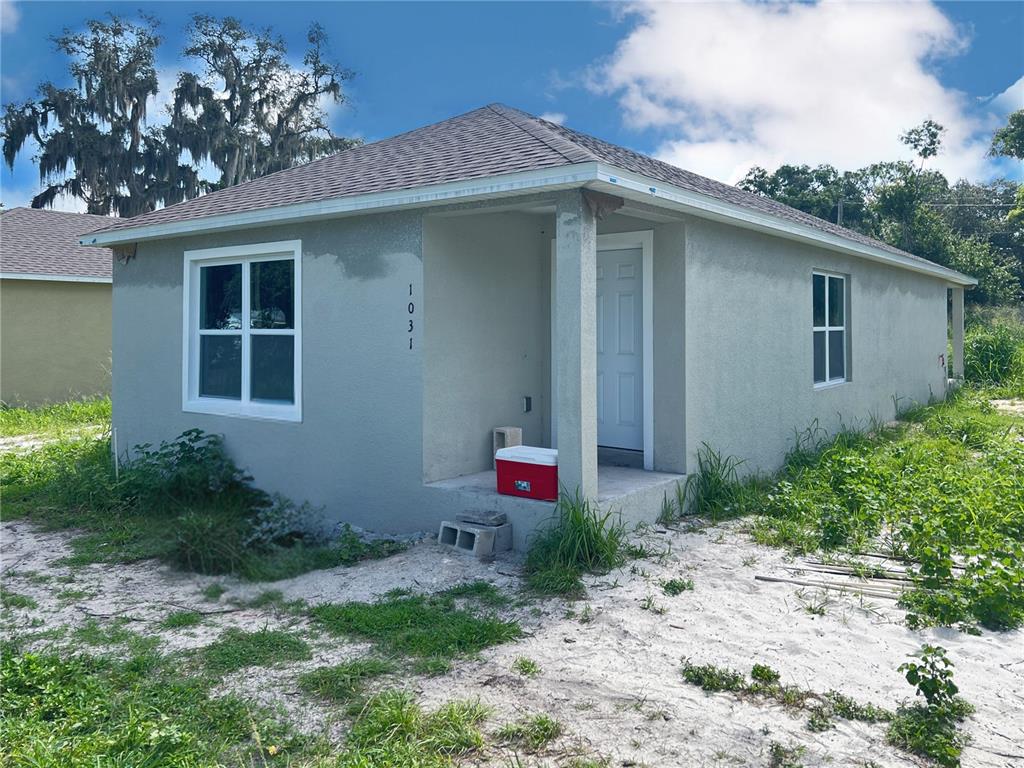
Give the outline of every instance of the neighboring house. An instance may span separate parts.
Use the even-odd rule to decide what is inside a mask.
[[[9,406],[33,406],[110,392],[111,350],[111,251],[105,248],[87,248],[78,243],[81,236],[113,221],[108,217],[30,208],[17,208],[0,211],[0,401]]]
[[[961,326],[963,291],[974,279],[777,203],[498,104],[112,225],[84,240],[121,249],[114,277],[114,422],[121,447],[167,439],[191,427],[224,434],[231,453],[267,489],[325,506],[330,517],[383,531],[429,529],[461,509],[507,511],[520,548],[534,525],[551,514],[552,504],[494,494],[492,428],[518,425],[527,445],[557,446],[561,484],[635,519],[654,519],[665,495],[694,468],[702,442],[745,460],[747,470],[776,469],[800,430],[830,430],[892,418],[895,406],[945,396],[948,293]],[[957,331],[954,371],[963,364]]]

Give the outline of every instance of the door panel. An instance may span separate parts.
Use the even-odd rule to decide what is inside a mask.
[[[597,288],[597,387],[598,445],[643,451],[643,364],[642,249],[637,249],[603,250],[598,252]]]

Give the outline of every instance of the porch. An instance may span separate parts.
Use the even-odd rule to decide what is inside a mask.
[[[666,493],[671,497],[685,470],[683,386],[683,222],[655,208],[580,189],[567,189],[543,197],[533,196],[483,205],[454,206],[423,218],[423,483],[444,509],[506,511],[516,527],[517,542],[552,513],[552,504],[496,494],[491,430],[502,425],[520,427],[525,445],[558,448],[560,485],[630,519],[655,519]]]
[[[512,523],[516,549],[527,549],[530,534],[554,514],[554,503],[498,494],[496,490],[496,475],[493,469],[425,484],[426,488],[445,497],[444,501],[454,511],[491,511],[504,512]],[[618,514],[622,522],[629,524],[652,521],[660,510],[664,499],[675,500],[677,490],[685,480],[685,475],[602,464],[597,467],[597,490],[596,501],[601,509]]]

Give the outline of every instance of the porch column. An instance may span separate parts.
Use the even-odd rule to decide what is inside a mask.
[[[964,286],[955,286],[951,290],[952,367],[952,374],[954,379],[960,380],[964,378]]]
[[[583,497],[596,500],[598,490],[597,459],[596,380],[596,217],[580,189],[560,193],[556,203],[555,296],[552,318],[555,325],[555,369],[557,377],[557,429],[559,482],[569,494],[578,490]]]

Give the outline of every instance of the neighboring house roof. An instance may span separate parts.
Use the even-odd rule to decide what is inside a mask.
[[[89,282],[110,282],[112,274],[112,254],[110,249],[85,247],[80,244],[80,237],[110,223],[112,219],[105,216],[20,207],[0,211],[0,277],[5,278],[65,280]]]
[[[972,279],[874,239],[769,199],[685,170],[501,104],[494,104],[387,139],[361,146],[132,218],[113,220],[96,234],[95,243],[130,242],[137,229],[139,238],[164,237],[187,230],[193,232],[225,226],[255,226],[282,219],[286,210],[307,218],[342,211],[324,204],[352,199],[350,210],[369,210],[371,205],[356,207],[355,199],[361,196],[384,196],[380,204],[398,200],[392,193],[464,182],[564,169],[563,187],[583,179],[619,184],[615,171],[629,173],[709,200],[820,233],[879,253],[892,255],[905,266],[908,260],[970,285]],[[478,196],[509,194],[509,190],[531,191],[526,183],[499,192],[480,183]],[[589,164],[605,172],[597,176],[568,175],[571,170]],[[413,194],[400,200],[406,206],[420,201]],[[282,217],[258,215],[276,208]]]

